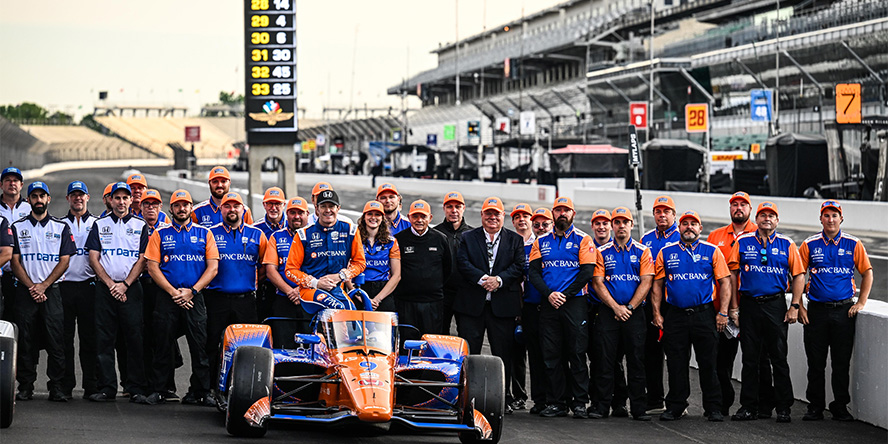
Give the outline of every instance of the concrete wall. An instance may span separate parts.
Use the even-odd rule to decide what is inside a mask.
[[[659,190],[642,190],[644,211],[649,212],[651,204],[656,197],[663,194],[669,194],[675,202],[678,211],[695,210],[703,219],[728,220],[729,194],[705,194],[682,192],[665,193]],[[780,214],[780,224],[797,227],[818,227],[819,207],[823,200],[758,196],[750,196],[754,207],[763,201],[769,200],[777,204]],[[888,218],[888,203],[855,201],[841,201],[845,218],[843,227],[848,230],[876,232],[885,233],[885,222]],[[610,208],[621,206],[628,206],[634,209],[635,195],[634,190],[619,190],[604,188],[584,188],[573,190],[574,202],[577,207],[592,209],[601,207]]]

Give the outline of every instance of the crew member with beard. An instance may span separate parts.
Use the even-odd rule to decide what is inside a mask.
[[[384,214],[392,236],[396,235],[399,232],[410,227],[410,221],[400,213],[402,198],[393,184],[389,183],[382,183],[377,189],[376,200],[382,204]]]
[[[144,253],[148,239],[148,229],[143,219],[132,215],[130,211],[132,197],[130,188],[125,182],[118,182],[112,188],[112,213],[96,221],[85,244],[89,254],[89,262],[96,275],[96,335],[98,391],[88,398],[92,401],[114,401],[117,391],[117,375],[115,369],[115,345],[119,337],[125,341],[127,365],[125,375],[121,374],[125,393],[129,393],[131,403],[151,404],[146,396],[150,393],[144,366],[143,347],[143,294],[139,276],[143,270],[145,262]]]
[[[729,207],[732,223],[711,232],[706,241],[717,246],[725,258],[729,257],[731,249],[739,236],[753,232],[757,229],[756,225],[750,220],[751,202],[748,194],[742,191],[738,191],[732,195],[729,201]],[[722,395],[722,415],[727,416],[735,398],[732,375],[739,344],[739,338],[721,334],[719,340],[716,368]],[[770,362],[765,351],[763,352],[760,370],[759,409],[759,417],[770,418],[773,407],[774,390],[771,381]],[[738,299],[732,296],[730,308],[727,312],[736,325],[739,326],[738,313]],[[717,281],[713,301],[716,311],[723,311],[718,296],[719,286]],[[732,292],[735,297],[737,292]]]
[[[451,254],[454,261],[457,256],[461,237],[463,233],[472,229],[464,220],[465,202],[461,193],[454,190],[444,195],[443,209],[445,214],[445,221],[432,228],[445,235],[451,250]],[[459,284],[462,279],[461,274],[454,263],[450,276],[444,283],[444,308],[441,334],[450,335],[454,317],[453,308],[453,301],[458,291]]]
[[[541,303],[540,322],[541,346],[548,380],[547,407],[539,415],[545,417],[566,416],[570,403],[574,419],[588,418],[587,411],[589,378],[585,355],[588,348],[588,319],[587,284],[592,278],[599,253],[594,246],[590,236],[574,227],[573,223],[575,212],[572,200],[566,197],[558,197],[554,203],[552,213],[555,219],[555,231],[535,240],[530,256],[530,281],[546,299]],[[565,374],[566,363],[570,378],[568,391]]]
[[[11,224],[14,240],[11,268],[18,281],[15,294],[16,301],[14,319],[18,329],[18,354],[16,378],[19,384],[16,399],[22,401],[33,399],[41,336],[48,355],[47,366],[49,401],[67,402],[62,386],[65,369],[64,336],[64,315],[63,304],[57,282],[68,268],[70,256],[76,253],[76,247],[69,226],[60,220],[50,216],[47,210],[51,200],[49,188],[44,182],[36,181],[28,186],[28,200],[31,210],[29,215]]]
[[[7,167],[0,174],[0,210],[0,216],[4,217],[10,226],[20,219],[27,216],[31,210],[30,206],[21,195],[21,191],[23,184],[23,175],[17,167]],[[11,263],[7,261],[0,269],[0,294],[2,298],[0,302],[0,319],[8,321],[14,321],[15,287],[15,278],[11,270]]]
[[[239,193],[227,193],[223,198],[220,206],[223,222],[214,226],[210,230],[215,240],[220,256],[218,273],[204,291],[207,314],[207,355],[209,359],[211,375],[217,375],[219,368],[219,352],[222,335],[228,325],[239,323],[249,324],[258,322],[256,299],[257,281],[257,271],[261,264],[266,248],[267,241],[264,233],[258,228],[244,224],[240,217],[243,212],[243,202]]]
[[[192,198],[186,190],[177,190],[172,193],[170,204],[171,224],[159,228],[151,235],[145,256],[150,274],[155,283],[164,293],[158,293],[154,316],[155,346],[155,364],[150,381],[154,391],[149,397],[150,402],[165,402],[163,393],[167,390],[169,375],[174,369],[173,345],[180,325],[184,324],[192,366],[191,384],[183,402],[211,406],[217,405],[209,395],[210,381],[208,358],[206,353],[207,325],[206,305],[201,290],[205,288],[218,272],[219,253],[210,230],[192,222]]]
[[[229,172],[226,167],[216,166],[210,172],[208,181],[211,197],[193,207],[192,218],[194,222],[206,228],[209,228],[222,222],[222,216],[219,210],[223,197],[229,193],[231,181]],[[252,225],[253,219],[251,211],[249,207],[244,205],[242,219],[245,224]]]
[[[663,378],[664,352],[661,340],[662,331],[650,322],[647,327],[647,333],[645,343],[645,359],[647,406],[648,413],[660,413],[664,411],[664,391]],[[641,243],[650,248],[652,257],[656,258],[659,252],[666,244],[680,241],[680,236],[676,222],[676,209],[672,198],[664,195],[656,197],[652,211],[656,227],[642,236]],[[646,319],[653,321],[652,305],[649,294],[644,307]],[[668,309],[667,305],[664,309]]]
[[[72,398],[72,392],[76,385],[74,336],[76,330],[79,335],[79,352],[82,374],[83,399],[87,399],[97,391],[96,361],[97,355],[96,347],[95,290],[95,274],[89,263],[89,255],[86,246],[87,239],[97,218],[89,213],[87,206],[90,199],[89,190],[83,181],[74,181],[69,184],[66,198],[69,204],[69,212],[63,221],[68,224],[74,238],[77,253],[70,258],[68,268],[60,283],[60,292],[63,302],[65,322],[65,376],[63,384],[63,392],[68,399]]]
[[[306,200],[300,197],[290,198],[287,204],[286,214],[287,220],[284,228],[277,230],[269,237],[263,262],[265,266],[267,279],[276,287],[276,294],[272,306],[272,316],[288,317],[309,322],[311,318],[301,306],[301,302],[298,284],[288,279],[285,272],[286,264],[290,249],[297,231],[307,226],[310,215]]]
[[[728,265],[732,273],[732,287],[739,290],[740,322],[740,345],[742,352],[742,378],[740,398],[741,408],[732,416],[732,420],[744,421],[757,419],[761,404],[759,396],[760,362],[762,353],[766,350],[772,364],[775,395],[774,403],[778,423],[791,423],[791,406],[794,402],[793,390],[787,357],[788,324],[795,323],[798,317],[802,293],[805,281],[805,270],[797,248],[792,239],[775,231],[779,221],[777,205],[767,201],[759,204],[756,215],[757,231],[738,237],[728,259]],[[785,298],[786,289],[791,288],[792,300],[788,310]]]
[[[719,334],[726,326],[731,295],[730,274],[723,255],[715,245],[699,240],[702,224],[697,212],[687,211],[679,218],[680,242],[669,244],[661,249],[656,260],[656,277],[651,291],[655,326],[664,330],[663,343],[667,358],[669,381],[669,392],[666,397],[666,409],[660,417],[661,422],[681,419],[688,405],[687,401],[690,394],[689,363],[692,345],[699,368],[699,377],[703,400],[704,415],[710,422],[720,422],[724,420],[721,407],[721,395],[715,365]],[[719,295],[721,311],[715,311],[712,301],[715,280],[719,282]],[[664,287],[670,309],[665,312],[665,319],[661,313],[664,297]]]

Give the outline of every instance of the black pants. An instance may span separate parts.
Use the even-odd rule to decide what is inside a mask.
[[[526,340],[522,334],[522,342],[513,340],[511,366],[511,380],[506,382],[507,388],[507,392],[511,393],[512,399],[525,401],[528,399],[526,386],[527,366],[527,362],[526,357],[527,353]]]
[[[600,304],[595,332],[596,348],[598,354],[594,362],[597,367],[597,377],[596,386],[598,402],[597,410],[603,413],[609,411],[614,397],[615,383],[615,372],[618,360],[623,360],[618,346],[622,341],[627,366],[628,397],[630,401],[630,410],[633,415],[644,415],[647,404],[645,389],[644,346],[646,330],[646,318],[643,310],[635,310],[627,321],[617,321],[612,309],[606,305]],[[619,377],[623,378],[622,366]]]
[[[452,335],[451,328],[455,314],[452,309],[454,299],[455,299],[457,291],[455,290],[449,290],[445,288],[444,291],[443,312],[442,317],[442,327],[441,334],[448,335]]]
[[[209,362],[211,384],[215,384],[215,379],[218,374],[221,361],[220,351],[224,332],[229,325],[239,323],[259,323],[256,311],[256,299],[255,292],[246,293],[234,295],[213,290],[206,290],[204,294],[207,316],[207,336],[206,351]]]
[[[395,302],[397,309],[400,325],[411,325],[419,330],[421,334],[437,334],[442,331],[443,307],[443,300],[421,302],[396,299]]]
[[[547,381],[542,354],[540,327],[540,304],[533,304],[525,302],[522,308],[522,319],[523,337],[525,341],[525,347],[527,351],[528,364],[530,373],[530,398],[534,401],[534,405],[545,405],[546,401]]]
[[[68,281],[59,283],[64,313],[65,375],[62,384],[62,389],[64,393],[70,396],[76,386],[75,365],[75,329],[79,336],[79,356],[82,373],[82,387],[86,397],[97,392],[97,345],[95,311],[95,301],[96,293],[94,280],[75,282]]]
[[[753,412],[759,412],[763,406],[759,395],[762,360],[763,354],[767,353],[773,369],[774,405],[778,412],[789,410],[794,402],[793,393],[787,357],[787,346],[788,324],[783,323],[787,309],[785,298],[781,295],[773,299],[763,302],[747,296],[740,296],[740,344],[742,352],[742,378],[740,400],[741,406]]]
[[[16,377],[20,391],[33,390],[37,375],[37,367],[42,338],[47,351],[48,357],[46,374],[48,378],[47,388],[51,393],[61,392],[65,369],[64,334],[64,310],[58,284],[53,284],[45,290],[46,301],[38,303],[33,300],[27,287],[18,282],[15,293],[15,322],[19,329],[17,371]]]
[[[375,299],[388,282],[387,280],[383,281],[368,281],[361,285],[361,289],[365,291],[371,299]],[[396,312],[396,308],[393,296],[390,294],[382,300],[376,310],[379,311]]]
[[[739,347],[739,338],[728,338],[723,334],[719,334],[717,350],[716,372],[719,382],[722,399],[722,406],[721,413],[728,416],[730,407],[733,405],[735,397],[735,391],[733,387],[732,379],[735,358]]]
[[[192,373],[188,391],[199,397],[205,396],[209,392],[210,384],[209,366],[206,352],[207,332],[207,314],[203,296],[198,294],[192,299],[193,307],[189,309],[182,308],[176,304],[168,294],[159,291],[157,295],[153,324],[156,337],[154,356],[155,361],[150,380],[154,392],[164,392],[167,388],[169,374],[175,369],[175,355],[173,349],[173,345],[177,338],[179,330],[184,328],[186,338],[188,343],[191,360]]]
[[[804,327],[804,342],[808,366],[807,377],[808,381],[806,396],[809,402],[809,410],[822,411],[826,408],[825,373],[827,354],[831,355],[832,378],[831,383],[834,399],[828,407],[833,411],[844,409],[850,401],[849,386],[849,372],[855,334],[856,317],[847,317],[851,303],[834,307],[830,307],[818,302],[810,301],[808,305],[808,314],[809,324]]]
[[[309,321],[313,318],[303,308],[301,304],[295,304],[285,296],[280,295],[276,295],[273,301],[272,314],[275,317],[284,317]]]
[[[576,296],[568,299],[558,310],[545,301],[541,304],[540,321],[541,348],[548,381],[547,403],[564,406],[569,405],[584,405],[589,402],[588,388],[589,384],[588,369],[585,356],[588,346],[588,332],[587,321],[588,311],[587,302],[584,296]],[[565,376],[565,363],[570,377]]]
[[[687,407],[690,394],[689,365],[692,345],[699,368],[699,380],[702,393],[704,412],[721,411],[721,393],[715,366],[718,344],[718,333],[716,325],[714,306],[710,303],[698,307],[699,311],[691,312],[674,306],[670,307],[664,320],[663,346],[667,359],[669,391],[665,399],[666,409],[679,417]]]
[[[15,322],[14,312],[15,314],[16,286],[16,280],[12,272],[13,271],[4,271],[2,276],[0,276],[0,319],[11,322]]]
[[[588,321],[589,329],[589,347],[588,351],[590,383],[589,387],[590,403],[592,407],[597,409],[599,405],[597,385],[599,368],[598,361],[599,361],[600,349],[596,336],[596,326],[601,304],[597,303],[589,303],[589,310]],[[622,338],[620,338],[617,344],[617,348],[614,366],[613,379],[613,394],[610,407],[616,408],[621,406],[625,408],[629,396],[624,365],[625,350]]]
[[[139,394],[150,394],[144,366],[143,349],[143,311],[142,288],[140,283],[137,279],[126,292],[126,301],[122,302],[112,296],[108,287],[103,282],[96,282],[96,319],[98,362],[98,390],[113,398],[117,392],[117,375],[115,371],[115,347],[119,337],[123,339],[126,349],[126,375],[121,374],[124,391],[132,395]]]
[[[256,310],[257,318],[260,322],[272,316],[274,301],[277,295],[276,293],[277,289],[270,281],[267,280],[260,282],[256,296]]]
[[[646,327],[645,350],[646,393],[648,408],[654,408],[661,407],[663,403],[665,391],[663,380],[664,358],[665,354],[660,338],[661,330],[649,322]],[[644,307],[646,319],[653,320],[652,304],[648,300]],[[665,319],[668,309],[668,305],[664,302],[661,306],[661,314]]]
[[[503,362],[505,370],[505,378],[506,402],[512,402],[511,386],[512,370],[512,358],[514,350],[514,332],[516,324],[515,317],[498,317],[493,314],[490,302],[486,302],[482,311],[479,315],[475,316],[462,313],[456,313],[458,335],[467,341],[469,348],[470,354],[481,354],[485,332],[486,331],[492,354],[499,357]]]
[[[166,296],[154,282],[153,279],[147,276],[142,276],[140,279],[143,291],[143,349],[144,367],[146,374],[149,379],[154,365],[154,354],[156,338],[154,327],[154,312],[158,295]],[[173,340],[173,350],[176,361],[176,367],[181,366],[182,359],[177,340]],[[169,375],[169,380],[167,390],[171,392],[176,392],[175,377],[175,370],[171,369]],[[181,336],[181,332],[175,336],[177,337]]]

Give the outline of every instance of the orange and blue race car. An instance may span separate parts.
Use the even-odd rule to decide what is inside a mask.
[[[235,324],[228,327],[224,336],[222,363],[218,381],[220,408],[226,412],[226,429],[233,436],[260,437],[266,434],[270,421],[284,420],[318,424],[365,424],[385,428],[396,423],[421,431],[449,431],[457,433],[462,442],[498,442],[502,434],[505,396],[504,366],[496,356],[469,355],[465,340],[452,336],[426,334],[415,340],[401,340],[401,336],[419,336],[415,328],[398,325],[397,313],[326,309],[318,313],[310,323],[286,318],[269,318],[262,324]]]

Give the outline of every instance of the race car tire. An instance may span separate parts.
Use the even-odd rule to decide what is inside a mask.
[[[17,365],[17,342],[18,330],[16,325],[4,321],[0,321],[0,379],[0,422],[0,428],[7,428],[12,424],[14,415],[15,403],[15,388]]]
[[[471,410],[474,399],[474,409],[479,411],[488,421],[492,429],[491,441],[481,441],[475,432],[459,432],[459,438],[462,443],[498,442],[502,434],[505,405],[505,378],[503,361],[498,357],[486,355],[470,355],[465,358],[462,371],[462,379],[463,385],[460,395],[460,411],[461,419],[466,423],[468,417],[472,417],[475,413]]]
[[[226,414],[226,429],[232,436],[257,438],[264,436],[269,428],[266,420],[260,427],[254,427],[245,419],[245,415],[252,405],[264,397],[270,397],[272,393],[273,371],[273,355],[271,350],[262,347],[250,346],[237,347],[234,355],[233,364],[229,375],[228,406]]]

